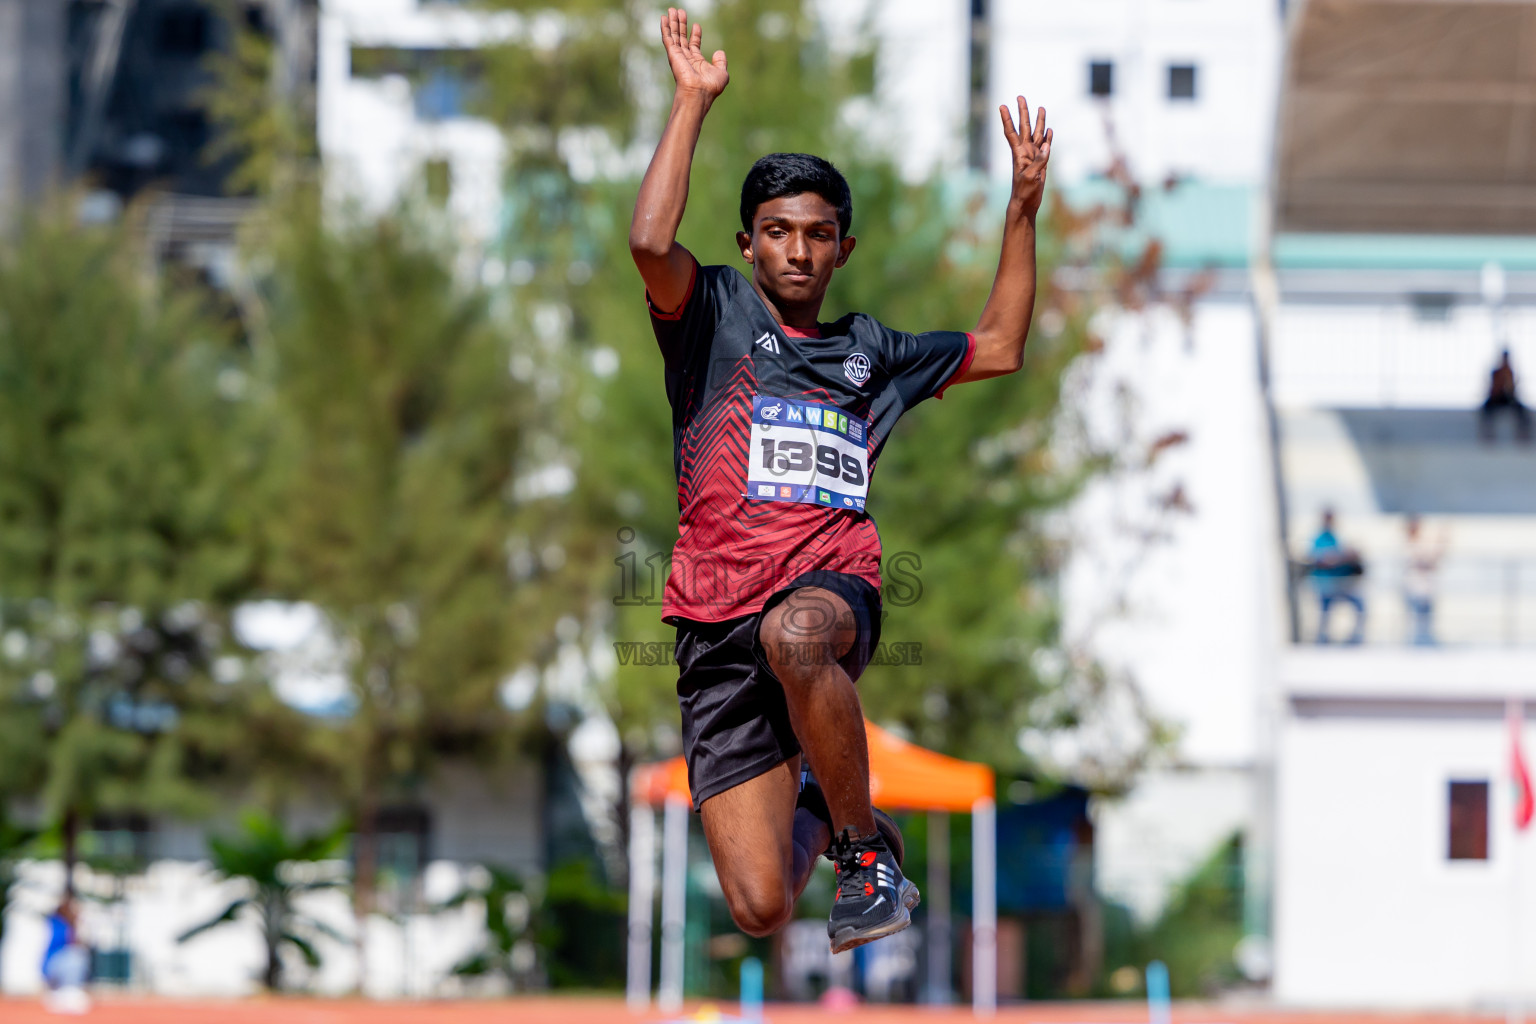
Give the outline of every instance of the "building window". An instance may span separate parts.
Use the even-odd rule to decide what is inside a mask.
[[[431,815],[424,807],[408,805],[381,808],[375,815],[374,823],[377,846],[377,864],[381,873],[392,872],[402,877],[411,877],[423,870],[431,858]]]
[[[1196,98],[1196,67],[1192,65],[1170,65],[1168,69],[1168,94],[1170,99],[1187,99],[1192,100]]]
[[[419,83],[415,83],[413,94],[416,116],[422,121],[440,121],[464,115],[467,105],[467,92],[465,80],[453,70],[446,68],[436,68],[427,74]]]
[[[1488,817],[1489,783],[1485,781],[1451,781],[1449,785],[1448,844],[1448,860],[1488,860]]]
[[[1092,96],[1101,97],[1107,97],[1113,95],[1113,63],[1106,61],[1097,61],[1089,63],[1089,91]]]
[[[484,69],[481,55],[473,51],[460,49],[353,47],[351,51],[351,73],[355,79],[379,79],[396,75],[406,78],[411,85],[416,116],[423,121],[439,121],[466,115],[480,98]]]
[[[1456,297],[1453,293],[1437,292],[1415,292],[1409,297],[1415,319],[1420,322],[1443,323],[1450,320]]]

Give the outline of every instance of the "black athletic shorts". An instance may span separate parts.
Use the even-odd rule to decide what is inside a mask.
[[[812,586],[834,591],[848,603],[856,619],[857,637],[839,663],[855,682],[869,663],[879,641],[881,606],[879,590],[858,575],[818,569],[801,575],[770,596],[760,612],[714,623],[683,619],[678,622],[675,654],[680,673],[677,687],[682,719],[682,739],[695,811],[708,798],[759,775],[801,752],[794,734],[782,686],[769,665],[759,637],[761,618],[797,588]]]

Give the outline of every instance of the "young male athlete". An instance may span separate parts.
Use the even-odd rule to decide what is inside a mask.
[[[901,874],[902,841],[893,821],[871,808],[866,737],[855,683],[872,655],[880,631],[880,540],[865,507],[871,472],[891,429],[905,410],[953,385],[1012,373],[1020,367],[1035,294],[1035,229],[1051,142],[1042,108],[1031,133],[1027,104],[1019,97],[1019,134],[1008,107],[1001,107],[1003,130],[1012,150],[1013,180],[995,283],[974,332],[904,333],[857,313],[824,324],[818,317],[831,276],[854,252],[848,183],[826,160],[801,154],[766,155],[752,167],[743,186],[738,244],[752,278],[724,265],[703,267],[675,238],[685,208],[692,158],[705,114],[729,82],[725,53],[702,56],[700,27],[670,8],[660,27],[677,88],[666,128],[639,190],[629,245],[644,282],[673,414],[681,529],[664,595],[663,620],[677,625],[678,688],[690,787],[732,916],[743,932],[762,937],[785,925],[819,855],[830,855],[840,875],[828,933],[837,952],[906,928],[919,891]],[[802,778],[802,751],[817,779]]]

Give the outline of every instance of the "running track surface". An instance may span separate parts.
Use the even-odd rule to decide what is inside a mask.
[[[294,998],[261,998],[238,1001],[177,1002],[153,999],[114,998],[100,1001],[84,1020],[90,1024],[611,1024],[652,1024],[672,1020],[701,1021],[709,1019],[708,1009],[692,1003],[682,1014],[630,1014],[620,999],[588,997],[512,999],[497,1001],[392,1003]],[[1286,1011],[1252,1007],[1175,1004],[1172,1024],[1480,1024],[1493,1019],[1444,1013],[1434,1014]],[[965,1008],[862,1006],[854,1010],[824,1010],[813,1006],[768,1004],[764,1024],[822,1024],[851,1019],[862,1024],[956,1024],[974,1019]],[[1113,1003],[1034,1004],[1003,1008],[994,1019],[1000,1024],[1145,1024],[1147,1017],[1144,1003]],[[0,999],[0,1021],[4,1024],[58,1024],[71,1019],[48,1014],[36,1000]],[[725,1004],[718,1009],[730,1014],[737,1008]]]

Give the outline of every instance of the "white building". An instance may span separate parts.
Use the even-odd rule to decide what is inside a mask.
[[[489,13],[460,5],[403,0],[323,0],[318,27],[317,70],[317,132],[331,199],[356,202],[377,213],[407,195],[428,193],[445,200],[468,241],[483,243],[499,228],[506,145],[502,128],[472,112],[474,81],[464,62],[482,48],[520,36],[558,41],[561,27],[552,15],[527,19],[512,13]]]
[[[1104,201],[1110,192],[1102,179],[1118,161],[1143,188],[1138,235],[1162,243],[1162,302],[1103,322],[1107,345],[1088,396],[1088,418],[1106,440],[1130,426],[1132,447],[1147,449],[1162,435],[1186,435],[1145,473],[1094,483],[1071,515],[1077,550],[1062,579],[1066,637],[1134,680],[1153,713],[1180,730],[1173,760],[1145,772],[1125,799],[1096,803],[1095,872],[1099,890],[1150,922],[1177,886],[1235,831],[1244,833],[1253,849],[1260,807],[1254,769],[1263,746],[1257,715],[1278,636],[1280,578],[1274,555],[1277,516],[1260,353],[1260,312],[1253,299],[1250,267],[1261,229],[1284,25],[1273,0],[1100,0],[1059,4],[1033,1],[991,5],[990,105],[1019,93],[1047,108],[1054,134],[1052,185],[1078,206]],[[1006,177],[1010,162],[1003,137],[990,125],[989,172]],[[1178,308],[1180,292],[1207,269],[1215,274],[1187,312]],[[1249,881],[1255,928],[1263,929],[1261,870]]]
[[[1168,3],[999,6],[993,75],[1053,68],[1044,85],[1020,82],[1056,125],[1055,181],[1073,193],[1111,158],[1100,123],[1111,122],[1136,179],[1184,176],[1193,184],[1147,195],[1147,232],[1165,240],[1165,293],[1177,294],[1190,269],[1215,266],[1214,287],[1194,303],[1187,323],[1166,306],[1112,325],[1100,380],[1111,392],[1129,383],[1138,397],[1142,441],[1176,428],[1190,435],[1144,483],[1095,486],[1073,517],[1084,547],[1063,581],[1069,631],[1100,607],[1108,578],[1126,586],[1128,614],[1096,631],[1094,651],[1133,672],[1155,709],[1184,727],[1178,766],[1149,773],[1123,802],[1100,805],[1096,866],[1101,889],[1147,918],[1215,840],[1240,827],[1249,840],[1250,929],[1272,936],[1273,993],[1296,1005],[1487,1007],[1536,975],[1536,941],[1516,935],[1516,910],[1528,920],[1536,902],[1513,878],[1536,874],[1536,853],[1511,843],[1504,700],[1534,695],[1536,630],[1536,456],[1509,441],[1509,423],[1491,447],[1479,443],[1477,414],[1497,352],[1510,348],[1517,371],[1536,374],[1536,241],[1536,174],[1512,105],[1525,88],[1513,41],[1535,18],[1531,3],[1371,5],[1335,0],[1290,4],[1287,51],[1275,5]],[[1304,556],[1324,506],[1337,509],[1340,534],[1366,557],[1364,645],[1348,649],[1316,647],[1318,599],[1304,580],[1291,588],[1287,560]],[[1403,591],[1405,518],[1416,512],[1449,544],[1438,574],[1435,622],[1441,649],[1413,648]],[[1194,509],[1129,575],[1129,543],[1115,538],[1174,479]],[[1455,138],[1456,162],[1420,148],[1415,131],[1427,101]],[[1176,66],[1193,66],[1194,103],[1172,96]],[[999,146],[991,172],[1007,167]]]
[[[1360,645],[1317,645],[1319,596],[1306,579],[1296,584],[1290,631],[1261,702],[1266,778],[1272,780],[1274,992],[1283,1001],[1305,1005],[1497,1007],[1536,979],[1536,954],[1522,924],[1536,907],[1526,878],[1536,871],[1536,850],[1514,837],[1505,702],[1536,697],[1536,452],[1509,439],[1479,440],[1478,413],[1497,351],[1510,348],[1519,372],[1536,362],[1536,205],[1536,165],[1522,120],[1529,85],[1516,40],[1536,27],[1536,4],[1430,3],[1407,5],[1311,0],[1294,8],[1279,114],[1271,262],[1258,273],[1268,349],[1285,550],[1303,558],[1324,506],[1337,510],[1339,537],[1363,554],[1367,573],[1355,588],[1367,611]],[[1414,646],[1404,599],[1404,523],[1416,513],[1447,543],[1433,586],[1435,647]],[[1455,162],[1420,145],[1416,126],[1427,116],[1445,125]],[[1346,609],[1330,631],[1335,642],[1353,630]]]
[[[1471,255],[1497,255],[1520,270],[1501,275],[1466,265],[1457,240],[1400,238],[1369,240],[1288,237],[1275,247],[1282,264],[1271,341],[1272,385],[1289,552],[1304,558],[1324,507],[1336,509],[1340,538],[1361,552],[1367,571],[1357,590],[1366,608],[1363,645],[1340,645],[1353,626],[1350,609],[1335,609],[1328,646],[1319,646],[1319,596],[1304,578],[1294,585],[1296,643],[1283,645],[1260,707],[1269,737],[1265,760],[1273,784],[1275,993],[1290,1003],[1476,1007],[1498,1003],[1511,991],[1516,956],[1528,983],[1536,959],[1515,941],[1515,913],[1530,914],[1530,893],[1514,890],[1516,873],[1536,870],[1532,848],[1512,844],[1505,700],[1531,697],[1536,670],[1536,454],[1504,436],[1490,445],[1479,440],[1477,414],[1496,350],[1507,343],[1521,366],[1536,362],[1536,245],[1490,239]],[[1434,647],[1408,646],[1414,631],[1404,597],[1406,518],[1414,513],[1446,547],[1435,582]],[[1505,299],[1495,308],[1484,299],[1483,282],[1503,276]]]
[[[1514,990],[1530,1000],[1536,972],[1536,841],[1514,830],[1505,703],[1511,696],[1536,701],[1536,652],[1468,648],[1431,651],[1373,648],[1349,650],[1295,649],[1281,663],[1276,817],[1275,996],[1289,1003],[1322,1006],[1498,1008]]]
[[[1074,183],[1108,168],[1115,154],[1110,135],[1136,179],[1153,186],[1172,176],[1216,183],[1259,186],[1267,174],[1274,99],[1282,43],[1281,18],[1276,0],[1075,0],[1071,3],[1027,0],[990,3],[992,44],[990,92],[1001,103],[1022,92],[1033,103],[1044,104],[1056,131],[1051,172],[1056,183]],[[1007,173],[1007,145],[998,131],[990,153],[993,170]]]

